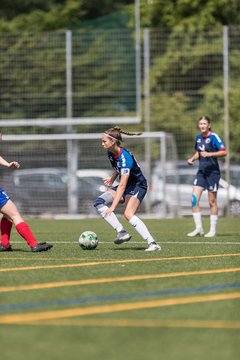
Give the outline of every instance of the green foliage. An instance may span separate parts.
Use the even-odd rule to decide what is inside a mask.
[[[95,19],[99,17],[108,15],[112,13],[121,10],[125,4],[126,5],[133,2],[128,0],[122,0],[118,1],[106,0],[99,1],[95,0],[49,0],[33,0],[15,0],[11,1],[2,1],[0,7],[0,31],[45,31],[81,27],[81,23],[87,20]]]
[[[197,28],[201,29],[218,25],[228,25],[239,24],[240,18],[240,0],[167,0],[169,1],[161,0],[153,0],[151,1],[142,1],[141,8],[141,21],[143,27],[162,27],[166,29],[171,29],[178,28],[178,30],[186,28]]]
[[[12,33],[21,32],[17,39],[2,36],[0,51],[5,54],[4,59],[0,64],[0,80],[14,89],[12,93],[6,93],[5,88],[0,88],[1,118],[32,118],[37,110],[39,117],[65,117],[65,66],[64,61],[65,51],[64,46],[54,48],[54,44],[50,47],[45,39],[50,37],[64,44],[63,40],[65,29],[86,29],[95,32],[95,36],[83,37],[76,35],[76,41],[84,46],[84,53],[78,49],[74,55],[73,74],[89,74],[89,69],[93,69],[88,81],[83,75],[80,81],[74,88],[74,116],[94,116],[100,112],[106,116],[111,116],[116,110],[116,97],[109,97],[108,105],[103,104],[99,95],[107,88],[109,93],[135,91],[135,84],[128,79],[120,76],[127,65],[134,74],[134,54],[129,52],[128,42],[119,44],[113,49],[120,61],[110,55],[107,65],[102,66],[101,63],[112,36],[97,29],[122,27],[134,28],[135,16],[135,4],[133,0],[14,0],[10,1],[2,0],[0,4],[0,31]],[[191,138],[196,129],[196,121],[201,114],[208,114],[214,120],[214,131],[224,134],[223,85],[222,25],[229,25],[229,33],[239,32],[239,28],[231,26],[240,24],[240,0],[140,0],[141,17],[140,22],[141,27],[162,28],[163,34],[160,40],[151,36],[151,47],[155,52],[151,57],[151,130],[163,130],[170,131],[185,139]],[[230,131],[232,157],[238,160],[240,151],[239,142],[240,131],[239,118],[240,114],[239,95],[239,67],[240,45],[230,45],[230,83],[229,102],[231,126]],[[123,95],[117,110],[120,115],[122,110],[126,116],[133,113],[135,105],[134,100],[126,110],[124,106],[127,97]],[[22,57],[23,75],[19,74],[15,64],[15,60],[23,47],[27,53]],[[94,104],[90,110],[83,105],[90,94],[94,94]],[[184,143],[184,148],[179,150],[181,154],[188,153],[192,145]],[[29,44],[26,37],[30,31],[37,45]],[[41,93],[41,97],[29,97],[37,92]],[[173,80],[178,73],[178,81]],[[59,67],[56,71],[56,60]]]

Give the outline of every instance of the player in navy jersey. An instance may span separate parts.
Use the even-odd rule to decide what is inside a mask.
[[[121,244],[131,239],[131,235],[127,232],[119,221],[114,212],[119,203],[125,203],[124,216],[129,223],[133,226],[138,233],[148,244],[146,251],[150,251],[161,250],[160,245],[157,244],[148,230],[146,226],[140,218],[135,215],[139,207],[147,192],[147,182],[139,166],[131,152],[121,146],[122,140],[122,134],[131,136],[134,135],[141,135],[141,133],[133,133],[122,131],[118,126],[105,131],[102,136],[102,146],[108,153],[108,157],[110,161],[111,165],[114,170],[112,174],[109,178],[103,179],[104,184],[109,187],[109,190],[96,199],[94,204],[99,214],[116,230],[117,235],[113,242],[116,244]],[[118,186],[111,188],[111,187],[118,176],[120,181]]]
[[[199,160],[199,168],[193,185],[192,200],[192,211],[195,224],[195,230],[187,234],[189,237],[200,236],[204,235],[203,226],[202,228],[201,212],[199,202],[203,191],[207,189],[210,209],[210,230],[204,237],[212,237],[216,236],[216,229],[218,218],[217,191],[219,186],[220,174],[218,159],[220,157],[226,156],[227,152],[222,140],[217,134],[212,132],[210,118],[206,116],[202,116],[198,122],[198,126],[201,132],[202,133],[196,136],[195,147],[195,154],[188,160],[188,164],[192,165],[194,161]]]
[[[3,215],[0,226],[1,233],[0,252],[7,251],[12,251],[12,248],[10,244],[10,236],[13,223],[18,233],[21,235],[30,247],[32,252],[38,252],[45,251],[51,249],[53,245],[48,243],[38,243],[36,239],[32,233],[27,223],[23,219],[17,208],[13,202],[2,188],[0,188],[0,211]],[[0,155],[0,165],[5,166],[11,168],[19,168],[20,166],[18,162],[14,161],[10,163],[4,159]]]

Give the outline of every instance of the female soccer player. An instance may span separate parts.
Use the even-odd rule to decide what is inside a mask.
[[[145,224],[135,215],[147,191],[147,182],[140,168],[133,155],[127,150],[121,146],[122,141],[122,134],[131,136],[136,135],[141,135],[141,133],[133,133],[122,131],[118,126],[105,131],[102,136],[102,145],[105,150],[107,150],[110,162],[114,170],[111,176],[108,178],[103,179],[104,184],[109,187],[112,186],[117,177],[120,177],[119,185],[109,190],[96,199],[94,205],[98,212],[116,231],[117,235],[114,241],[115,244],[121,244],[131,239],[131,235],[127,233],[117,218],[114,212],[119,203],[125,203],[124,216],[128,222],[132,225],[141,237],[147,242],[148,246],[145,251],[152,251],[161,250],[160,245],[157,244],[148,230]]]
[[[196,136],[195,147],[195,154],[187,161],[189,165],[192,165],[194,161],[199,160],[199,167],[194,184],[192,194],[192,211],[195,224],[195,230],[187,234],[189,237],[200,236],[204,235],[201,218],[201,212],[199,202],[203,191],[208,190],[208,198],[210,209],[210,230],[204,237],[212,237],[216,236],[216,229],[218,218],[217,195],[217,191],[219,186],[220,174],[219,164],[217,158],[226,156],[227,152],[221,139],[217,134],[212,132],[210,118],[206,116],[201,116],[198,122],[198,126],[201,132],[202,133]]]
[[[0,188],[0,211],[3,215],[0,226],[1,234],[0,251],[12,251],[12,248],[10,244],[10,236],[13,223],[14,224],[18,233],[21,235],[30,247],[32,252],[37,252],[46,251],[52,248],[53,245],[48,243],[38,243],[36,239],[32,233],[27,223],[23,219],[14,203],[12,201],[2,188]],[[20,166],[18,162],[14,161],[9,163],[4,159],[0,156],[0,165],[5,166],[11,168],[19,168]]]

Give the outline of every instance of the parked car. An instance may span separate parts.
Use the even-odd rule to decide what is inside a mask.
[[[196,176],[197,168],[187,167],[180,167],[176,172],[165,175],[165,183],[160,173],[155,172],[153,176],[151,198],[153,207],[155,207],[155,212],[161,210],[160,206],[165,205],[165,210],[172,215],[191,215],[191,198],[193,182]],[[218,206],[220,215],[225,215],[227,210],[228,198],[228,193],[229,191],[230,207],[230,214],[237,216],[240,216],[240,190],[231,184],[228,184],[222,177],[220,180],[218,194]],[[209,206],[207,194],[205,190],[202,195],[200,205],[203,214],[209,214]]]
[[[230,176],[231,184],[240,189],[240,165],[230,165]],[[222,177],[226,180],[226,170],[224,167],[222,170],[221,168],[221,173]]]
[[[108,177],[111,176],[111,175],[113,171],[109,170],[101,169],[81,169],[77,171],[77,177],[80,178],[84,179],[88,182],[94,184],[98,186],[98,189],[101,193],[102,192],[106,191],[107,188],[106,187],[103,183],[103,179]],[[113,185],[114,186],[118,184],[118,181],[116,180]]]
[[[7,182],[6,190],[18,207],[20,211],[26,214],[59,213],[68,213],[68,174],[66,168],[36,168],[34,169],[14,170]],[[77,180],[78,212],[84,214],[96,213],[93,204],[94,199],[107,189],[103,183],[101,177],[105,177],[109,175],[109,172],[96,169],[87,169],[77,171]]]

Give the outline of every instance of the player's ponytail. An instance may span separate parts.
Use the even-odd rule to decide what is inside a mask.
[[[141,132],[131,132],[123,131],[120,127],[116,126],[114,127],[109,129],[104,132],[105,134],[114,139],[117,140],[117,144],[120,145],[122,141],[123,143],[122,134],[130,136],[138,136],[142,134]]]

